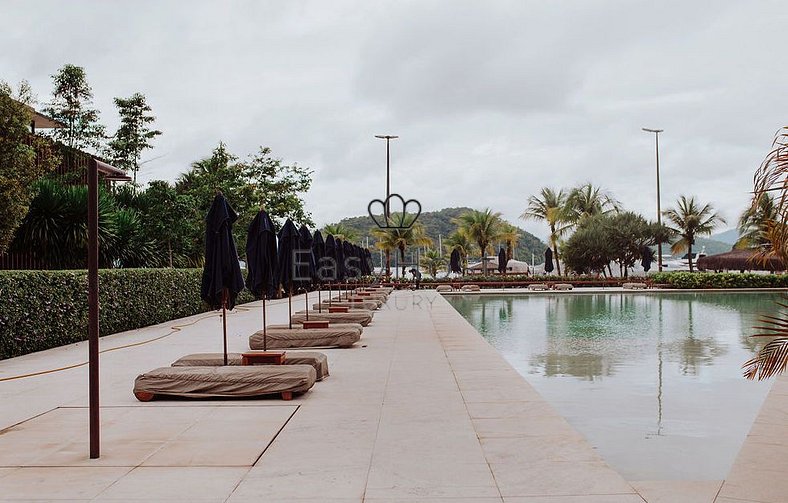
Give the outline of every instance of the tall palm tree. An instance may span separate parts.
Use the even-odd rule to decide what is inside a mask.
[[[528,200],[528,206],[520,217],[525,220],[529,219],[545,221],[548,225],[550,229],[550,234],[549,239],[557,265],[557,272],[559,276],[561,275],[560,262],[559,258],[557,241],[561,234],[566,231],[567,217],[566,211],[567,199],[567,195],[562,189],[557,192],[554,189],[547,187],[541,189],[539,196],[531,196]]]
[[[399,250],[401,259],[404,260],[405,255],[405,251],[408,246],[428,246],[432,245],[432,240],[427,236],[423,225],[419,222],[413,223],[410,227],[406,227],[413,222],[415,215],[406,214],[403,227],[375,229],[372,230],[373,235],[378,239],[376,246],[386,252],[386,274],[390,277],[390,252],[394,250]]]
[[[473,252],[474,244],[467,234],[460,229],[459,229],[453,233],[444,241],[444,245],[449,253],[455,249],[459,252],[464,276],[468,263],[468,256]]]
[[[602,215],[620,211],[622,205],[613,196],[599,187],[595,187],[590,182],[579,187],[572,189],[567,198],[567,208],[565,217],[572,224],[576,225],[583,219],[596,215]]]
[[[337,223],[335,224],[328,224],[323,227],[322,234],[326,235],[330,234],[344,241],[354,242],[358,240],[359,237],[357,232],[353,229],[342,223]]]
[[[770,243],[769,237],[778,222],[779,216],[778,210],[773,196],[767,192],[762,194],[756,194],[753,199],[753,204],[744,210],[739,219],[738,225],[738,229],[740,236],[735,245],[736,248],[760,248],[768,246]]]
[[[672,245],[671,252],[679,253],[687,248],[689,260],[689,271],[693,272],[692,247],[695,243],[696,235],[710,235],[714,229],[725,221],[713,208],[709,203],[701,207],[694,197],[687,197],[682,194],[677,201],[677,206],[662,213],[674,226],[673,230],[681,237]]]
[[[506,254],[507,260],[513,260],[514,251],[521,235],[516,226],[504,221],[502,225],[502,229],[500,239],[506,243]]]
[[[485,256],[490,244],[501,236],[503,222],[500,212],[493,212],[488,208],[481,211],[477,210],[469,210],[458,217],[455,222],[462,231],[467,234],[469,238],[475,241],[481,251],[483,274],[487,275],[487,267]]]

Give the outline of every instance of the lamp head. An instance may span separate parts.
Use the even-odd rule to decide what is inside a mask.
[[[646,132],[659,133],[663,132],[665,130],[659,129],[654,129],[646,128],[642,128],[642,130]]]

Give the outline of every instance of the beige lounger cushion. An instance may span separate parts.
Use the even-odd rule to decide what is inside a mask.
[[[541,283],[537,283],[533,284],[529,284],[528,287],[529,290],[547,290],[548,288],[547,284]]]
[[[451,285],[439,285],[436,287],[436,291],[439,292],[449,292],[453,291],[453,289]]]
[[[303,347],[349,347],[360,340],[361,334],[357,328],[338,328],[334,327],[309,329],[297,328],[290,329],[286,328],[275,328],[267,327],[267,349],[279,349]],[[262,331],[258,331],[249,337],[249,347],[254,350],[264,349],[264,339]]]
[[[337,331],[346,330],[351,330],[357,332],[360,336],[363,332],[363,325],[356,323],[330,323],[328,329],[312,328],[306,330],[325,330],[332,329]],[[273,324],[267,326],[267,330],[281,331],[282,330],[290,330],[289,324]],[[293,329],[301,329],[303,328],[294,322]]]
[[[470,292],[478,292],[481,290],[480,289],[479,285],[464,285],[461,287],[461,291]]]
[[[558,283],[559,284],[555,284],[553,288],[556,290],[572,290],[574,285],[570,284]]]
[[[135,380],[134,393],[149,393],[160,395],[200,398],[207,397],[248,397],[287,392],[301,393],[309,390],[316,381],[316,371],[311,365],[258,365],[254,366],[211,366],[189,367],[162,367],[140,375]]]
[[[624,289],[646,289],[647,287],[646,283],[625,283],[622,285]]]
[[[353,309],[346,313],[329,313],[327,308],[323,308],[323,312],[313,311],[309,311],[309,321],[327,321],[332,325],[346,323],[356,323],[366,327],[372,321],[373,317],[372,312],[367,310],[360,310]],[[291,316],[294,323],[300,323],[306,320],[306,312],[302,310]]]
[[[289,365],[310,365],[316,370],[316,379],[319,381],[329,375],[327,355],[317,352],[297,351],[285,352],[284,364]],[[224,365],[224,360],[223,353],[199,353],[184,356],[172,363],[172,366],[220,366]],[[240,366],[242,362],[242,357],[241,353],[228,353],[228,365]],[[261,363],[254,364],[255,365],[266,365]]]
[[[384,302],[380,300],[368,297],[356,296],[352,295],[348,298],[343,295],[341,298],[338,296],[333,298],[331,302],[339,302],[356,303],[360,301],[364,303],[371,303],[375,305],[375,308],[378,308],[382,306]]]
[[[321,304],[323,309],[333,306],[338,307],[348,307],[351,309],[362,309],[366,310],[371,311],[377,310],[379,306],[377,302],[373,301],[365,302],[356,302],[334,301],[330,303],[327,301],[323,301]],[[313,304],[313,309],[318,309],[318,304]]]

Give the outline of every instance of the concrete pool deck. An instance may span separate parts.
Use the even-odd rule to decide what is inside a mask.
[[[788,495],[788,379],[776,380],[726,481],[625,481],[441,296],[432,291],[394,292],[354,348],[321,350],[328,355],[331,376],[291,402],[278,399],[138,402],[131,393],[134,378],[141,372],[165,365],[190,352],[215,352],[221,348],[221,321],[214,312],[101,339],[102,458],[89,461],[87,443],[87,368],[83,366],[25,378],[1,381],[11,377],[83,363],[87,353],[85,342],[0,362],[0,500],[165,501],[440,502],[444,501],[529,503],[586,502],[594,503],[663,502],[785,502]],[[245,304],[228,316],[228,343],[230,351],[248,350],[248,337],[260,324],[260,303]],[[269,302],[269,322],[286,323],[287,301]],[[304,298],[294,298],[293,309],[302,309]]]

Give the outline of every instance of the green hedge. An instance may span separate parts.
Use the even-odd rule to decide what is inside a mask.
[[[678,272],[663,272],[653,274],[649,278],[654,284],[666,284],[673,288],[688,289],[762,288],[788,288],[788,275],[740,273],[700,273]]]
[[[8,358],[80,341],[86,340],[88,315],[87,296],[87,272],[83,270],[69,271],[0,271],[0,359]],[[99,271],[100,299],[100,336],[139,328],[207,311],[200,299],[201,269],[116,269]],[[244,291],[238,299],[239,303],[253,300],[248,291]]]

